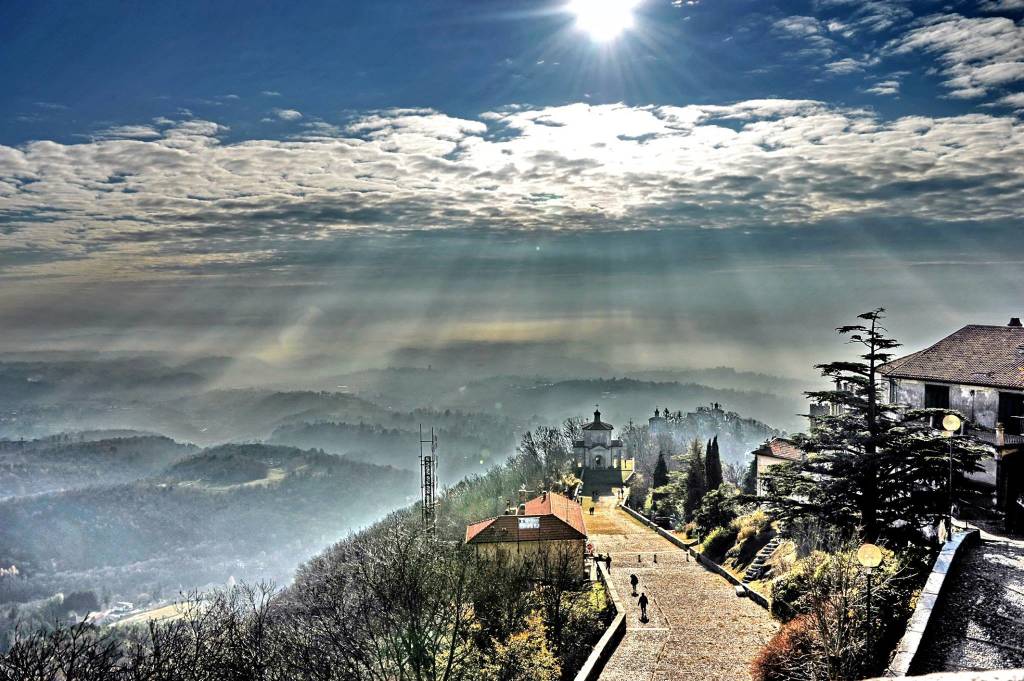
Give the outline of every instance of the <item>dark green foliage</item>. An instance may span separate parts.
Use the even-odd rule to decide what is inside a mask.
[[[726,485],[722,485],[705,494],[700,505],[693,514],[692,521],[696,524],[698,531],[705,536],[715,528],[729,525],[738,515],[738,505],[733,489]]]
[[[757,473],[756,458],[752,457],[745,470],[740,487],[743,494],[750,495],[756,494],[757,480]]]
[[[694,440],[691,445],[684,461],[685,467],[685,483],[683,505],[685,517],[688,521],[692,520],[708,488],[705,473],[704,453],[699,440]]]
[[[717,435],[708,444],[706,452],[705,468],[706,474],[705,476],[707,489],[712,490],[717,489],[723,482],[723,473]]]
[[[719,526],[714,529],[706,537],[701,545],[702,552],[708,557],[716,562],[721,562],[725,556],[727,551],[734,545],[737,537],[737,530],[730,526]]]
[[[653,473],[651,485],[652,493],[652,503],[655,515],[662,515],[664,511],[662,502],[670,496],[667,487],[670,481],[667,463],[663,451],[658,456],[657,462]]]
[[[777,517],[784,519],[817,517],[839,528],[856,529],[865,540],[873,540],[898,527],[918,528],[937,523],[949,512],[949,459],[952,452],[955,487],[959,498],[975,502],[976,493],[960,482],[965,474],[980,470],[979,460],[987,449],[972,437],[958,436],[948,439],[930,425],[930,419],[944,410],[909,410],[881,403],[878,367],[891,358],[898,343],[884,334],[882,309],[859,315],[866,323],[838,328],[838,332],[863,348],[857,360],[818,365],[823,375],[836,385],[836,389],[809,393],[810,398],[837,406],[840,414],[816,418],[810,434],[793,438],[807,454],[805,460],[772,468],[770,502]]]

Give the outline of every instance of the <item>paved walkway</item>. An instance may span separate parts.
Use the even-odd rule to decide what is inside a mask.
[[[923,639],[912,673],[1017,668],[1024,666],[1024,541],[1014,540],[983,533],[980,545],[970,549],[963,562],[949,576],[948,591],[939,607],[933,614],[935,628]]]
[[[601,679],[611,681],[659,681],[679,679],[698,679],[714,681],[749,679],[749,663],[777,629],[777,625],[765,610],[747,599],[737,597],[732,586],[721,577],[704,569],[694,561],[688,561],[686,553],[615,507],[615,496],[600,497],[594,516],[589,515],[590,499],[584,499],[584,515],[590,539],[597,553],[612,554],[612,582],[627,609],[627,633],[602,672]],[[636,574],[650,601],[647,623],[639,621],[639,610],[629,584],[629,574]]]

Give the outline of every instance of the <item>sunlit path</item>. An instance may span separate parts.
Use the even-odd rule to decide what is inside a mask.
[[[687,559],[686,553],[618,509],[615,496],[602,496],[596,506],[594,515],[589,514],[590,500],[584,502],[586,523],[590,540],[598,553],[611,554],[613,585],[627,608],[627,632],[601,675],[602,679],[617,681],[657,681],[673,679],[749,679],[749,663],[778,627],[765,610],[748,600],[736,596],[731,584]],[[650,600],[647,622],[641,622],[637,599],[631,596],[629,576],[636,573],[640,581],[639,591],[645,592]]]

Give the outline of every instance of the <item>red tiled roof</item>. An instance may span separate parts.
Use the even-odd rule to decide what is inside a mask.
[[[466,543],[483,543],[575,539],[586,539],[586,534],[581,505],[559,494],[547,493],[526,502],[524,512],[519,515],[503,515],[470,524],[466,529]],[[538,529],[520,529],[519,518],[534,517],[538,518]]]
[[[1024,327],[968,325],[925,349],[891,361],[880,368],[880,372],[887,377],[937,381],[949,383],[984,386],[1024,390]]]
[[[765,443],[757,450],[754,451],[755,455],[764,455],[791,461],[796,461],[803,458],[804,452],[790,441],[783,438],[776,437]]]

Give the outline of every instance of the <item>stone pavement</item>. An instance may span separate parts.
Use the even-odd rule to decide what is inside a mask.
[[[971,548],[962,561],[949,576],[944,597],[932,615],[932,624],[920,647],[911,671],[916,674],[929,672],[998,669],[1024,667],[1024,541],[1016,541],[983,533],[980,545]]]
[[[704,569],[684,552],[616,507],[615,496],[603,496],[597,505],[595,515],[589,515],[590,499],[583,500],[585,522],[596,553],[612,554],[612,582],[627,609],[627,632],[601,674],[602,681],[661,681],[679,679],[728,680],[749,679],[749,666],[755,655],[776,631],[777,625],[764,609],[745,598],[737,597],[732,586],[721,577]],[[640,581],[639,591],[647,592],[649,622],[640,622],[636,597],[631,597],[629,574],[636,574]]]

